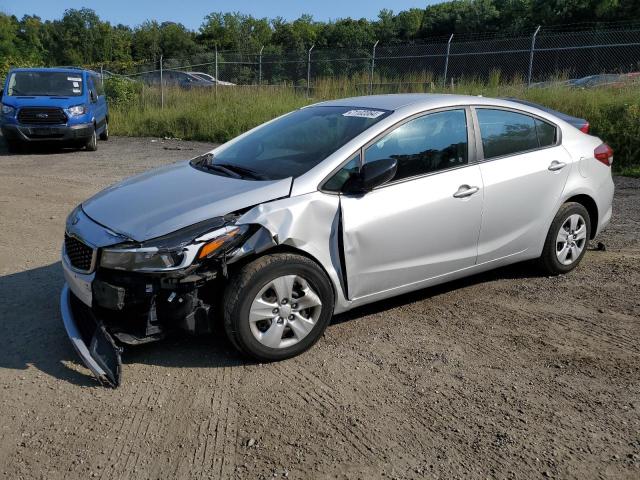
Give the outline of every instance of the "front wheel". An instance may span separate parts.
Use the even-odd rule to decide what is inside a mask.
[[[97,135],[95,127],[92,130],[92,134],[90,138],[87,141],[85,145],[87,151],[97,151],[98,146],[97,145]]]
[[[243,353],[260,361],[272,361],[286,359],[302,353],[313,345],[321,336],[329,323],[333,313],[334,295],[330,281],[322,269],[313,261],[300,255],[286,253],[263,256],[244,266],[232,276],[223,296],[225,333],[235,347]]]
[[[555,216],[548,233],[540,260],[541,265],[547,273],[555,275],[569,272],[577,266],[586,252],[591,230],[590,218],[588,212],[584,206],[578,203],[568,202],[563,205]]]
[[[20,153],[21,149],[21,144],[16,140],[8,140],[6,141],[7,145],[7,149],[10,154]]]

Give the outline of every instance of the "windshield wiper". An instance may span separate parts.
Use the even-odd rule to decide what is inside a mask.
[[[216,163],[209,166],[216,166],[221,167],[234,172],[244,177],[248,177],[257,180],[264,180],[265,176],[251,169],[244,167],[232,164],[222,163]]]
[[[204,162],[199,164],[199,166],[208,170],[213,170],[224,174],[233,178],[238,178],[238,179],[242,178],[242,175],[222,165],[214,164]]]
[[[214,163],[214,157],[211,153],[207,153],[193,160],[192,159],[192,164],[203,169],[212,170],[223,173],[234,178],[251,178],[257,180],[263,180],[267,178],[265,176],[251,169],[233,164],[225,163]]]

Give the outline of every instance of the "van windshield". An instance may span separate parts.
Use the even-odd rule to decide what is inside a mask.
[[[245,173],[259,179],[272,180],[301,176],[358,135],[390,114],[389,110],[335,106],[318,106],[300,109],[256,130],[228,147],[215,154],[215,158],[211,158],[204,163],[196,159],[192,164],[197,167],[207,168],[213,172],[220,172],[219,165],[240,174]]]
[[[32,71],[22,71],[20,72],[15,72],[10,75],[6,94],[10,96],[80,96],[82,93],[82,73],[66,72]]]

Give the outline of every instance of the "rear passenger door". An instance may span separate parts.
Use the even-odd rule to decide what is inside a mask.
[[[569,154],[560,144],[560,129],[549,122],[524,112],[494,107],[475,107],[474,112],[480,141],[478,147],[481,154],[480,168],[484,186],[484,196],[482,222],[478,246],[478,264],[514,255],[531,256],[539,254],[545,239],[549,222],[559,206],[560,198],[571,167]]]

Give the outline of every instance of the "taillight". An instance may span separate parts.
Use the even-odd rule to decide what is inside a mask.
[[[590,125],[589,122],[585,122],[579,129],[581,131],[586,134],[590,133],[589,132]]]
[[[594,157],[605,165],[610,166],[613,162],[613,150],[606,144],[602,144],[594,150]]]

